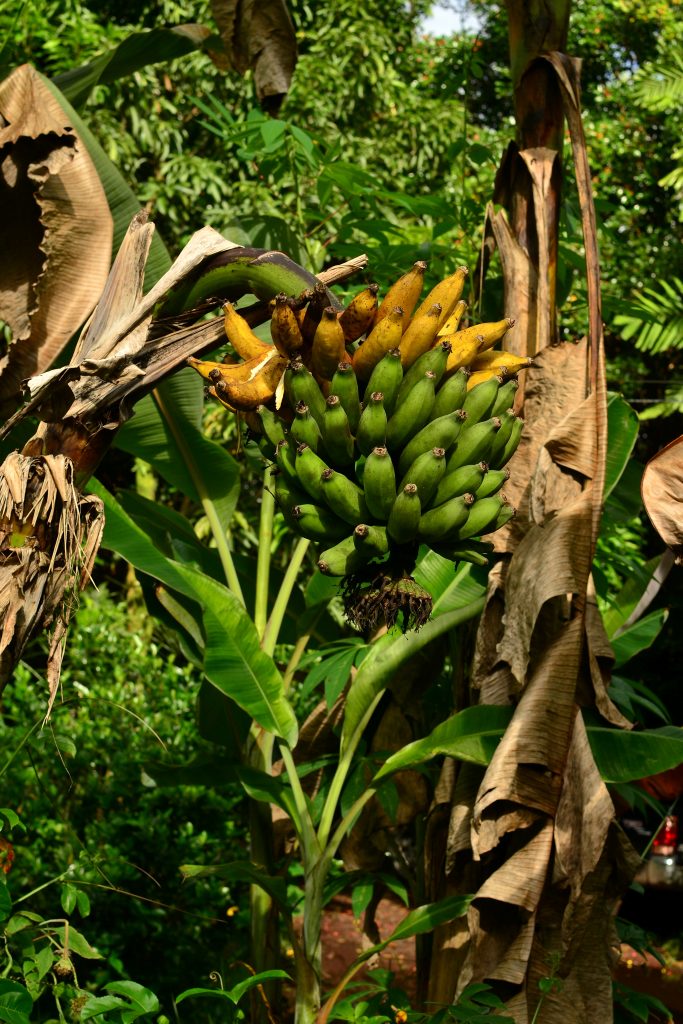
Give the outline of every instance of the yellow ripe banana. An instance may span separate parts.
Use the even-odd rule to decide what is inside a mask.
[[[400,278],[390,287],[377,312],[373,323],[375,327],[397,307],[402,308],[402,331],[406,328],[421,294],[427,263],[418,260],[413,266],[411,270]]]
[[[266,360],[277,354],[276,350],[271,346],[265,346],[265,353],[242,362],[229,363],[210,361],[202,361],[193,357],[187,359],[188,364],[194,369],[206,380],[214,384],[218,382],[237,382],[248,381],[253,374],[257,373]]]
[[[356,295],[340,315],[339,320],[343,330],[345,342],[350,343],[357,341],[360,337],[372,328],[378,309],[377,293],[380,287],[376,284],[372,284]]]
[[[264,361],[263,366],[250,379],[243,381],[219,381],[214,385],[216,394],[220,401],[228,407],[241,412],[246,412],[257,409],[259,405],[267,403],[275,395],[287,365],[288,360],[274,351],[272,357]]]
[[[353,357],[353,367],[357,377],[361,380],[367,381],[376,365],[388,351],[399,347],[402,333],[404,310],[398,305],[385,317],[379,321],[372,330],[365,341],[356,351]]]
[[[510,328],[514,325],[515,321],[509,317],[496,322],[475,324],[458,333],[459,338],[464,341],[470,338],[479,337],[483,338],[484,342],[479,351],[485,351],[492,348],[496,343],[502,339]],[[452,341],[452,337],[448,337],[448,341]]]
[[[285,293],[279,293],[276,297],[270,325],[271,336],[276,347],[281,355],[287,356],[296,354],[303,347],[303,338],[298,321]]]
[[[208,396],[216,400],[226,408],[232,412],[236,412],[238,411],[235,407],[231,406],[227,400],[223,398],[221,394],[219,394],[215,386],[211,385],[205,389],[205,396]]]
[[[485,339],[480,335],[469,335],[466,330],[440,339],[451,344],[451,350],[446,367],[445,376],[448,377],[461,367],[469,367],[476,356],[484,347]]]
[[[254,411],[246,411],[241,414],[247,426],[254,434],[263,435],[263,428],[260,415]]]
[[[326,286],[321,282],[317,282],[312,291],[310,300],[305,308],[304,318],[301,322],[301,329],[304,341],[307,345],[311,345],[318,325],[322,317],[322,311],[327,306],[329,301]]]
[[[402,365],[405,370],[412,365],[420,355],[432,348],[437,335],[443,307],[437,301],[424,314],[420,315],[419,310],[413,317],[401,339],[399,347]]]
[[[302,327],[306,312],[307,306],[313,296],[312,290],[308,289],[303,292],[295,299],[293,308],[297,322],[300,328]]]
[[[461,266],[451,275],[441,281],[431,290],[414,314],[414,318],[424,316],[432,307],[435,303],[439,303],[441,307],[440,322],[438,326],[442,327],[448,319],[461,296],[469,271],[466,266]]]
[[[337,315],[337,311],[331,306],[324,309],[321,319],[314,334],[311,359],[311,369],[316,377],[329,381],[337,370],[339,363],[346,358],[344,332]]]
[[[467,390],[470,391],[478,385],[490,379],[495,376],[507,376],[507,371],[504,365],[499,367],[492,367],[488,369],[482,369],[471,373],[467,382]]]
[[[472,368],[473,371],[481,371],[505,366],[508,375],[516,374],[520,370],[528,367],[533,364],[530,357],[516,355],[514,353],[493,349],[479,353],[473,363]]]
[[[253,332],[243,317],[237,312],[232,304],[228,302],[224,306],[224,314],[225,332],[229,342],[236,353],[246,360],[256,357],[262,358],[273,350],[272,346],[260,340]]]
[[[442,324],[438,332],[438,338],[455,333],[459,330],[460,324],[468,305],[465,300],[460,299],[455,305],[452,311],[448,317]]]

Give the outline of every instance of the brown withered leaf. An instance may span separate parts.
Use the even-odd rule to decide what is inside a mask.
[[[644,506],[653,525],[666,544],[673,552],[678,565],[683,561],[683,434],[664,448],[647,463],[641,483],[641,492]]]
[[[297,57],[296,35],[284,0],[212,0],[212,10],[228,59],[222,62],[224,67],[232,67],[241,74],[252,69],[259,102],[270,110],[277,111],[289,88]],[[221,55],[215,55],[214,59],[221,67]]]
[[[73,464],[62,455],[24,455],[14,452],[7,457],[0,469],[0,608],[2,612],[2,628],[0,632],[0,694],[4,688],[29,639],[40,630],[53,629],[47,663],[48,717],[58,689],[64,638],[80,590],[88,583],[104,525],[103,509],[99,498],[79,495],[74,483]]]
[[[510,493],[521,512],[504,541],[510,559],[492,572],[477,644],[473,681],[483,700],[516,704],[512,719],[487,769],[471,806],[466,798],[456,807],[445,856],[449,871],[439,896],[459,890],[456,873],[473,883],[475,892],[464,931],[462,921],[438,934],[430,997],[449,1003],[470,981],[491,981],[521,1024],[531,1020],[539,999],[538,978],[559,973],[567,985],[543,1005],[543,1020],[551,1024],[611,1019],[610,958],[611,914],[616,896],[632,868],[616,837],[611,801],[594,764],[579,711],[579,699],[595,705],[613,724],[628,725],[609,699],[606,684],[612,652],[598,623],[590,574],[602,503],[606,438],[606,403],[595,218],[579,106],[578,63],[558,53],[547,55],[563,94],[571,132],[586,251],[589,303],[588,340],[575,345],[543,346],[526,378],[524,409],[526,439],[512,463]],[[552,336],[552,303],[535,304],[540,292],[525,239],[515,236],[504,215],[489,215],[493,234],[500,245],[508,295],[520,284],[514,312],[524,326],[530,352],[540,338]],[[552,278],[550,245],[544,247],[553,161],[547,153],[538,167],[520,154],[532,182],[520,190],[531,205],[522,227],[537,226],[538,277]],[[471,823],[471,851],[465,849],[464,830]],[[579,994],[590,985],[590,1009]],[[449,981],[444,963],[458,968]]]
[[[107,201],[95,167],[71,127],[66,125],[63,111],[32,66],[23,65],[0,84],[0,316],[13,332],[8,352],[0,356],[0,420],[16,408],[22,380],[46,369],[92,310],[106,280],[110,262],[113,225]]]

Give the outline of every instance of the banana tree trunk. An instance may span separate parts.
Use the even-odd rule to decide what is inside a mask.
[[[430,1004],[450,1004],[469,983],[487,981],[497,992],[518,1024],[585,1024],[612,1021],[611,968],[614,904],[637,864],[620,839],[609,794],[599,776],[586,737],[581,708],[592,705],[612,726],[629,727],[610,699],[607,687],[611,654],[595,602],[590,574],[602,507],[606,437],[606,409],[599,270],[594,209],[580,113],[579,62],[565,55],[569,16],[567,0],[507,0],[517,136],[505,153],[496,179],[494,199],[503,209],[488,208],[485,258],[499,248],[505,284],[506,314],[517,320],[503,347],[536,360],[518,394],[526,426],[505,493],[520,511],[496,545],[505,556],[490,573],[487,602],[478,631],[471,689],[481,703],[514,704],[513,719],[487,770],[446,764],[427,829],[428,899],[468,892],[476,894],[467,918],[436,930],[428,987]],[[557,344],[555,295],[565,118],[569,128],[583,226],[589,305],[587,336],[573,344]]]

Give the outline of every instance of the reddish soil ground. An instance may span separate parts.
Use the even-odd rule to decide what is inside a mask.
[[[663,968],[651,954],[644,957],[628,946],[624,945],[614,978],[635,990],[658,997],[672,1012],[675,1024],[683,1024],[683,963],[669,963]],[[334,901],[325,913],[323,928],[323,968],[324,990],[330,990],[341,978],[345,970],[363,949],[361,924],[354,919],[349,900],[341,897]],[[381,954],[378,965],[394,972],[396,987],[403,989],[411,1000],[415,997],[416,985],[415,948],[413,939],[393,943]],[[406,911],[402,904],[390,899],[385,899],[378,905],[377,920],[382,938],[386,938],[405,916]]]
[[[332,988],[341,978],[349,965],[363,950],[361,922],[354,920],[350,900],[340,897],[334,901],[325,913],[323,925],[323,981],[324,989]],[[396,987],[403,989],[411,1000],[415,998],[416,990],[415,944],[413,938],[392,943],[379,957],[379,962],[374,965],[394,972]],[[402,920],[407,911],[403,905],[393,900],[383,899],[379,905],[376,918],[382,939],[386,938]],[[363,977],[362,971],[357,977]]]

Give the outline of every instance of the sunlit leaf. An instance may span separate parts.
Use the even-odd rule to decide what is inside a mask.
[[[657,609],[639,620],[627,629],[613,636],[610,642],[615,655],[615,667],[619,667],[643,650],[649,648],[658,636],[668,616],[668,609]]]

